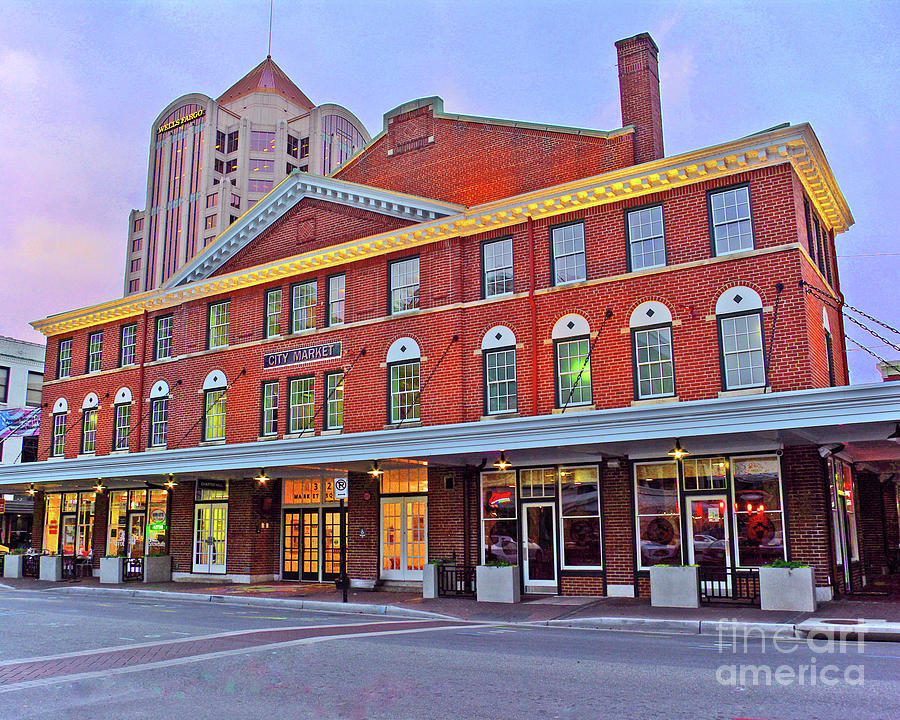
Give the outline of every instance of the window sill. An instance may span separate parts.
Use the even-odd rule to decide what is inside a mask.
[[[315,432],[312,428],[304,431],[300,433],[288,433],[283,436],[283,439],[287,440],[294,439],[298,439],[304,437],[308,437],[315,436]]]
[[[199,444],[200,447],[217,446],[226,444],[226,439],[216,439],[214,440],[201,441]]]
[[[596,410],[596,406],[593,403],[588,405],[570,405],[564,409],[563,408],[555,408],[552,410],[552,414],[563,414],[565,409],[565,413],[574,412],[591,411]]]
[[[720,398],[747,396],[770,393],[772,392],[771,387],[766,386],[764,387],[757,387],[726,391],[720,391],[717,396]]]
[[[633,400],[630,406],[635,407],[661,404],[674,403],[680,402],[680,398],[677,396],[667,396],[669,397],[652,398],[637,400]]]
[[[162,445],[158,446],[150,446],[145,449],[146,452],[158,452],[165,451],[168,449],[167,445]]]
[[[79,453],[76,457],[80,459],[83,458],[92,458],[96,457],[96,452],[91,452],[87,453]]]
[[[384,430],[396,430],[408,428],[419,427],[423,424],[419,421],[407,421],[396,423],[385,424],[383,427]]]
[[[337,428],[333,429],[324,430],[321,432],[321,436],[328,436],[339,435],[343,434],[343,428]]]
[[[396,317],[412,315],[420,312],[421,308],[409,308],[411,309],[402,310],[394,312],[389,312],[389,317]]]
[[[278,439],[278,434],[272,434],[270,435],[262,435],[258,436],[257,441],[260,442],[274,441]]]
[[[123,449],[119,450],[111,450],[108,455],[125,455],[127,454],[131,451],[127,449]]]
[[[507,413],[499,413],[482,416],[479,420],[486,421],[492,420],[511,419],[521,417],[521,414],[518,412],[511,412]]]

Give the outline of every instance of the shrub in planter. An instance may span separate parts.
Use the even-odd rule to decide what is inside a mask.
[[[505,561],[493,561],[476,567],[476,594],[479,602],[519,603],[521,594],[519,584],[518,567]]]
[[[813,568],[794,561],[778,560],[767,566],[759,567],[760,585],[761,610],[779,610],[805,612],[814,612],[817,606],[815,595],[815,581]]]
[[[655,565],[650,568],[651,605],[661,607],[672,607],[695,608],[699,607],[699,568],[695,565],[686,566],[664,565]]]

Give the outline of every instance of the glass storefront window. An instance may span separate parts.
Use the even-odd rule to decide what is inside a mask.
[[[198,480],[196,491],[196,501],[201,502],[224,500],[228,500],[228,481],[224,481],[224,488],[219,486],[215,487],[202,487],[204,480]],[[218,484],[218,481],[213,481],[213,483]]]
[[[639,542],[639,560],[641,569],[662,563],[681,564],[681,543],[680,514],[676,463],[672,462],[635,464],[636,505]]]
[[[92,554],[92,540],[94,513],[96,497],[96,493],[85,493],[81,495],[79,513],[78,530],[77,555],[86,556]]]
[[[65,513],[72,512],[77,512],[78,506],[78,493],[65,493],[63,496],[63,502],[61,511]]]
[[[150,489],[149,508],[147,520],[147,555],[163,555],[167,553],[168,528],[169,524],[168,511],[168,492],[164,489]]]
[[[728,464],[725,458],[702,458],[698,459],[685,459],[682,464],[683,474],[683,486],[685,491],[696,490],[726,489],[727,485],[727,474]]]
[[[46,495],[45,500],[44,531],[42,548],[52,554],[57,554],[59,545],[59,530],[61,501],[62,499],[60,495]]]
[[[572,567],[600,567],[602,562],[599,497],[599,472],[596,466],[589,467],[564,467],[559,470],[560,505],[562,532],[562,558],[563,566]]]
[[[748,458],[736,458],[732,460],[733,478],[733,493],[737,542],[737,565],[745,567],[766,565],[775,560],[785,558],[785,549],[781,498],[780,463],[776,456]]]
[[[128,491],[111,491],[109,497],[109,519],[106,555],[119,556],[124,554],[126,516],[128,505]]]
[[[856,507],[855,496],[855,486],[852,476],[852,470],[849,465],[842,463],[836,463],[836,467],[843,472],[840,484],[837,486],[842,488],[845,503],[847,522],[848,548],[851,561],[859,561],[859,550]]]
[[[422,465],[413,465],[406,467],[386,469],[381,479],[381,494],[407,494],[426,493],[428,489],[427,467]]]
[[[505,472],[486,472],[481,474],[481,487],[483,530],[483,550],[484,562],[501,561],[518,564],[518,534],[516,488],[516,471]]]
[[[129,510],[141,510],[145,509],[146,503],[146,490],[130,490],[129,505]]]
[[[557,481],[555,469],[547,468],[542,469],[524,469],[520,471],[520,476],[521,494],[522,498],[531,498],[554,497],[556,494],[556,483]]]

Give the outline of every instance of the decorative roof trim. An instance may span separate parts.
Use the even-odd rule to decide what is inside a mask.
[[[530,217],[539,220],[713,179],[730,177],[750,170],[791,163],[820,214],[837,233],[847,230],[854,222],[810,125],[806,124],[777,129],[715,146],[469,208],[460,212],[459,207],[328,178],[319,178],[298,174],[290,176],[229,228],[220,238],[158,290],[60,314],[32,323],[33,328],[49,336],[177,305],[190,300],[210,296],[402,250],[407,250],[450,238],[471,235],[521,224]],[[191,280],[201,274],[200,266],[216,267],[275,221],[308,190],[315,197],[385,213],[447,212],[454,207],[455,214],[245,269],[227,275]]]

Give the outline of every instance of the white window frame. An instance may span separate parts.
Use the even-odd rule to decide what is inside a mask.
[[[308,375],[300,377],[291,378],[288,383],[288,424],[287,433],[292,435],[301,434],[313,429],[313,419],[315,415],[315,375]]]
[[[421,418],[421,362],[420,358],[398,361],[388,365],[389,389],[389,423],[394,424],[410,422],[419,422]],[[414,389],[395,390],[395,385],[404,381],[414,382]],[[407,408],[411,411],[401,416],[400,409]],[[409,374],[405,377],[400,377],[400,372],[405,372],[409,368]],[[402,402],[408,398],[412,398],[410,403]]]
[[[227,392],[225,387],[214,389],[204,390],[203,442],[222,440],[226,439],[227,415]],[[209,412],[221,402],[221,413],[214,413]],[[211,433],[212,429],[216,434]]]
[[[672,324],[632,328],[632,349],[634,361],[635,398],[639,400],[676,396],[672,334]],[[667,346],[658,342],[653,345],[647,344],[648,359],[643,361],[640,357],[638,339],[642,335],[656,334],[657,340],[662,332],[667,332],[668,360],[649,360],[650,347],[659,349]],[[651,376],[645,381],[650,383],[650,389],[652,390],[654,382],[660,382],[662,391],[658,393],[649,392],[645,394],[642,390],[643,379],[641,375],[642,368],[648,368]],[[665,379],[671,379],[672,389],[667,392],[664,387]],[[654,367],[662,373],[657,377],[653,377]],[[666,374],[666,366],[668,366],[668,374]]]
[[[563,338],[554,340],[554,361],[556,377],[555,379],[557,399],[556,408],[591,405],[593,401],[592,370],[590,366],[591,362],[591,340],[589,336]],[[566,374],[578,379],[579,383],[583,383],[586,369],[588,378],[587,385],[588,399],[575,401],[576,394],[572,393],[572,387],[564,395],[560,362],[561,361],[560,348],[576,343],[586,343],[587,353],[579,368],[580,372]],[[578,395],[583,394],[584,390],[580,390]],[[571,395],[572,400],[568,401]]]
[[[264,437],[276,436],[278,432],[278,414],[279,392],[279,381],[265,381],[262,386],[262,412],[260,434]]]
[[[96,406],[91,408],[83,409],[82,421],[81,454],[93,454],[96,450],[96,443],[97,423],[98,409]],[[91,428],[88,427],[89,421],[91,417]]]
[[[754,249],[755,245],[752,218],[752,208],[748,184],[709,193],[708,209],[711,235],[712,251],[715,257]],[[726,244],[720,248],[719,230],[723,235],[722,239]],[[732,247],[732,239],[738,238],[738,247]],[[746,214],[742,211],[746,208]],[[736,235],[732,231],[737,231]]]
[[[88,341],[87,373],[100,372],[102,365],[102,355],[103,335],[102,331],[89,333]]]
[[[763,333],[764,328],[762,310],[750,310],[752,311],[717,316],[723,391],[728,391],[761,387],[765,387],[767,383],[767,370],[765,356],[765,345]],[[731,323],[743,318],[753,318],[758,324],[759,347],[749,347],[745,349],[726,350],[726,344],[725,323]],[[751,376],[756,368],[761,368],[763,376],[761,382],[741,383],[732,384],[729,380],[728,357],[735,357],[739,361],[742,356],[750,356],[751,360],[750,366]],[[748,328],[747,333],[732,334],[736,338],[744,336],[751,337],[753,333]],[[758,353],[759,363],[755,362],[754,357]],[[742,368],[739,364],[736,370],[739,374]]]
[[[208,329],[209,334],[208,349],[215,349],[229,346],[230,301],[225,301],[210,303],[208,311]]]
[[[483,297],[487,298],[512,294],[514,290],[514,274],[513,241],[512,236],[483,242],[481,248]],[[508,277],[502,273],[508,269]]]
[[[276,337],[280,335],[280,317],[282,309],[282,288],[275,288],[267,291],[265,296],[266,302],[265,334],[266,338]]]
[[[169,397],[151,398],[150,432],[149,443],[151,447],[166,447],[167,443],[168,410],[169,402]]]
[[[60,457],[64,456],[65,448],[67,412],[53,413],[51,456],[56,457]]]
[[[122,325],[120,339],[120,367],[134,365],[136,360],[136,343],[137,325],[134,323]]]
[[[297,333],[316,328],[317,289],[317,282],[313,280],[295,284],[291,286],[291,333]]]
[[[735,493],[736,487],[734,467],[735,461],[761,460],[774,460],[778,468],[779,498],[780,508],[776,511],[771,510],[767,512],[778,512],[781,518],[783,559],[787,559],[788,547],[788,533],[783,474],[781,459],[774,453],[762,453],[757,455],[739,456],[728,457],[728,466],[730,490],[730,498],[735,511],[731,513],[732,517],[731,528],[734,540],[734,563],[736,568],[753,567],[758,566],[745,566],[741,563],[738,527],[738,515],[747,513],[738,507]],[[708,491],[713,494],[718,491]]]
[[[626,230],[628,238],[628,244],[629,270],[635,271],[666,266],[666,253],[664,216],[662,203],[649,206],[632,209],[626,212]],[[652,262],[644,262],[649,257]]]
[[[417,309],[420,307],[420,256],[414,256],[396,260],[389,263],[388,270],[390,288],[389,299],[389,314],[393,315]]]
[[[674,517],[674,522],[679,531],[679,556],[676,560],[680,564],[684,556],[686,540],[681,526],[682,510],[682,495],[680,487],[680,474],[677,463],[673,461],[658,461],[637,462],[633,463],[632,478],[632,489],[634,500],[634,528],[635,558],[636,567],[639,571],[648,570],[653,565],[642,565],[640,517],[668,517],[657,513],[649,514],[640,514],[638,498],[637,473],[637,467],[647,465],[668,465],[674,468],[674,479],[675,485],[674,489],[676,501],[676,513]]]
[[[495,415],[513,413],[518,412],[517,401],[517,359],[516,346],[500,348],[493,348],[483,351],[483,361],[485,404],[484,410],[486,415]],[[501,379],[491,379],[491,360],[503,354],[508,362],[510,352],[512,356],[512,363],[505,362],[502,367],[508,373],[511,367],[511,374]],[[492,400],[496,401],[505,397],[505,407],[500,407],[501,403],[492,409]],[[506,393],[500,394],[499,390],[504,386],[508,387],[512,385],[512,394]],[[501,366],[496,365],[492,368],[496,371]],[[497,390],[497,394],[492,394],[492,388]]]
[[[340,371],[336,371],[325,374],[326,382],[325,390],[326,394],[326,416],[325,421],[326,429],[331,430],[342,430],[344,425],[344,373]],[[334,419],[340,416],[339,423]],[[339,382],[335,382],[339,377]]]
[[[131,403],[116,404],[114,410],[114,426],[113,451],[127,451],[129,448],[130,424]]]
[[[601,474],[599,466],[595,464],[586,464],[584,465],[562,465],[556,468],[556,492],[558,508],[558,540],[559,544],[558,551],[561,569],[603,570],[606,556],[603,539],[603,525],[600,484],[601,480]],[[600,539],[600,565],[570,565],[565,563],[564,528],[564,519],[569,519],[582,517],[594,519],[594,515],[571,515],[567,516],[563,514],[562,473],[571,470],[591,469],[596,472],[597,486],[597,517],[599,525]]]
[[[328,326],[335,326],[344,324],[345,320],[346,280],[344,273],[329,276],[327,280],[328,304],[328,309],[326,321]]]
[[[170,359],[171,357],[173,318],[172,314],[156,318],[155,329],[154,354],[154,360]]]
[[[577,221],[556,226],[550,228],[553,281],[553,286],[560,286],[587,280],[584,222]],[[560,273],[561,266],[565,269],[566,277],[561,280]],[[575,277],[568,277],[571,273]]]
[[[60,341],[58,354],[59,353],[57,369],[57,378],[60,379],[71,377],[71,362],[72,338],[67,338]]]

